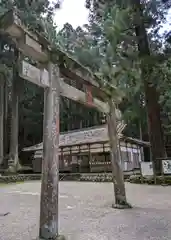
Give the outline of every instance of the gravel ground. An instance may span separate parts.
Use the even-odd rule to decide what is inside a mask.
[[[127,195],[129,202],[133,205],[133,209],[121,210],[111,209],[113,198],[113,188],[111,183],[66,182],[60,182],[60,194],[59,198],[60,204],[59,228],[62,235],[65,235],[67,240],[155,240],[164,240],[171,239],[171,187],[154,186],[126,184]],[[34,239],[38,236],[40,189],[40,181],[29,182],[18,184],[7,185],[0,186],[0,240],[30,240]],[[5,216],[2,214],[8,214]]]

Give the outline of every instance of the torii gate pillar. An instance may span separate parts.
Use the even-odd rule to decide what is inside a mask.
[[[42,239],[55,239],[53,240],[59,239],[61,240],[65,237],[58,235],[58,200],[59,170],[59,153],[58,155],[59,147],[59,105],[60,99],[59,70],[57,66],[49,62],[48,68],[49,76],[49,87],[45,89],[44,98],[44,125],[43,148],[42,176],[41,195],[40,215],[40,219],[39,238]]]

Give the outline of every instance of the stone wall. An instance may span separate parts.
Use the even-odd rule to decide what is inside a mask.
[[[81,173],[83,174],[77,173],[71,173],[67,174],[63,173],[60,173],[59,176],[60,181],[82,181],[101,182],[112,182],[112,174],[110,173]],[[28,181],[41,180],[41,174],[18,174],[18,175],[0,176],[0,183],[11,183]],[[130,176],[125,175],[125,178],[127,178]]]
[[[4,176],[0,175],[0,183],[7,183],[20,182],[34,180],[40,180],[41,178],[41,174],[19,174],[17,175],[12,175]]]

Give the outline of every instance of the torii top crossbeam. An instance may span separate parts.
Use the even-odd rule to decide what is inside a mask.
[[[20,52],[24,55],[29,57],[45,65],[49,61],[59,65],[61,75],[77,81],[81,81],[85,86],[87,94],[74,88],[67,84],[63,81],[61,81],[61,95],[69,98],[73,100],[78,101],[84,104],[88,104],[88,95],[96,95],[96,98],[90,103],[91,107],[95,107],[99,110],[103,112],[108,112],[108,106],[104,103],[109,93],[101,89],[100,79],[94,74],[75,60],[62,51],[57,48],[52,46],[47,39],[36,32],[30,32],[24,25],[19,17],[19,13],[15,10],[10,10],[1,17],[0,22],[0,32],[8,35],[12,38]],[[31,81],[35,78],[34,83],[43,87],[48,87],[48,75],[46,69],[42,69],[36,68],[26,62],[22,62],[20,69],[20,76],[25,79]],[[79,96],[74,98],[73,96]],[[101,101],[102,98],[104,102]]]

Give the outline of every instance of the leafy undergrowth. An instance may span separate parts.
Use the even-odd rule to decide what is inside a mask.
[[[130,183],[145,184],[150,184],[165,185],[171,185],[171,176],[156,176],[156,178],[152,177],[154,176],[149,176],[143,177],[139,175],[134,175],[130,176],[128,180]]]
[[[12,175],[4,176],[0,176],[0,184],[15,183],[21,183],[26,181],[35,180],[39,180],[41,179],[41,175],[39,174],[33,174],[25,175],[27,174],[24,174],[20,175]]]
[[[80,181],[84,181],[97,182],[112,182],[112,174],[108,173],[99,173],[93,174],[89,173],[91,174],[81,174]]]

